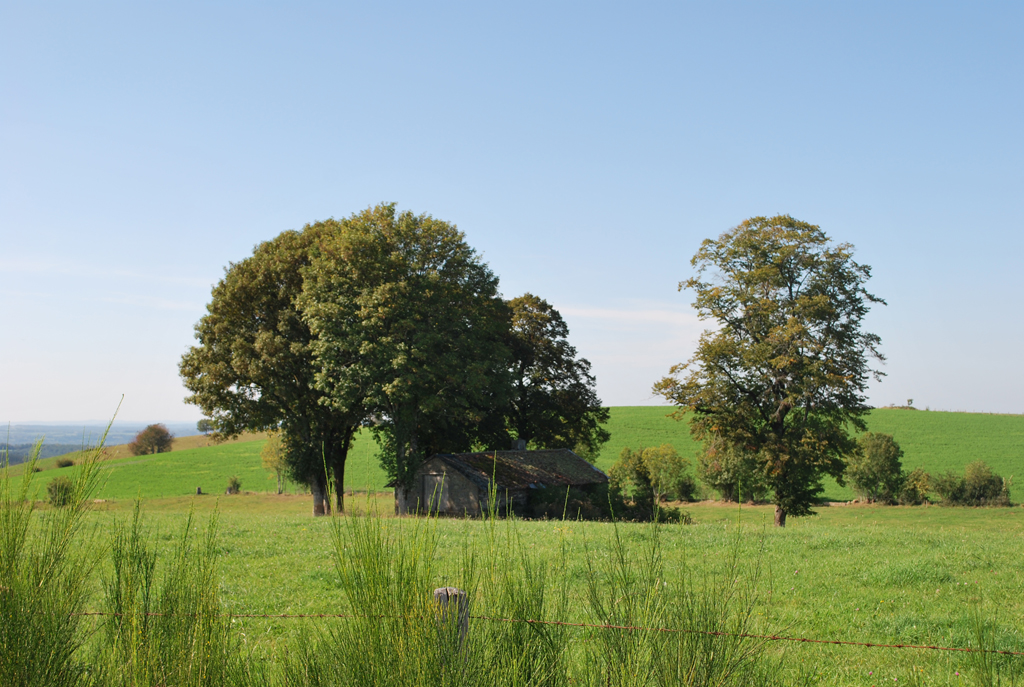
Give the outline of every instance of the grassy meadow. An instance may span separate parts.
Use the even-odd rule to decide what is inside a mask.
[[[384,492],[374,444],[361,436],[349,459],[347,487],[364,492],[347,498],[349,517],[311,519],[309,497],[292,490],[276,496],[272,476],[260,467],[261,436],[219,445],[202,445],[207,438],[179,440],[173,452],[138,458],[108,449],[99,465],[95,492],[74,539],[79,561],[93,561],[83,586],[83,609],[104,609],[114,569],[111,552],[132,516],[133,500],[141,497],[142,533],[156,555],[155,579],[174,580],[183,526],[199,536],[212,517],[218,530],[209,604],[235,615],[365,613],[360,585],[407,579],[401,594],[390,588],[377,597],[386,604],[421,603],[434,587],[453,585],[473,590],[474,614],[679,628],[688,615],[650,610],[651,599],[662,599],[667,609],[682,598],[710,628],[844,641],[1024,650],[1024,508],[880,507],[836,504],[819,508],[819,515],[792,519],[784,530],[772,528],[772,507],[707,502],[685,505],[696,523],[687,525],[393,518],[392,495]],[[1024,656],[996,659],[1002,682],[993,681],[994,671],[979,668],[972,654],[769,641],[755,667],[760,671],[721,684],[862,685],[1024,685]],[[537,654],[529,636],[545,645],[563,680],[543,684],[718,684],[707,680],[656,680],[615,673],[614,665],[626,666],[629,673],[672,648],[661,635],[577,627],[498,627],[493,621],[471,620],[474,634],[493,647],[513,647],[472,669],[485,671],[466,684],[542,684],[514,679],[516,656]],[[957,471],[976,458],[987,461],[998,473],[1019,475],[1024,467],[1024,417],[879,409],[868,419],[871,430],[892,433],[905,449],[905,467]],[[255,677],[248,684],[359,684],[330,677],[329,667],[316,663],[325,646],[337,652],[381,628],[353,619],[230,618],[218,645],[253,669]],[[611,438],[597,464],[608,468],[623,447],[672,443],[684,454],[696,451],[685,424],[667,418],[667,408],[612,408]],[[391,543],[377,550],[378,562],[354,576],[350,564],[365,559],[340,532],[390,531]],[[360,647],[368,664],[390,664],[422,649],[412,636],[424,639],[407,627],[386,636],[399,639],[411,631],[407,644]],[[85,662],[109,635],[109,620],[85,617],[77,657]],[[55,458],[40,462],[32,493],[40,494],[49,478],[77,475],[83,467],[54,468]],[[245,494],[223,496],[228,476],[240,477]],[[60,513],[41,503],[34,518],[41,524]],[[697,653],[729,655],[729,645],[707,644]],[[412,557],[402,542],[434,542]],[[413,575],[393,561],[419,560]],[[832,485],[826,495],[842,501],[849,494]],[[420,677],[395,684],[431,684]],[[504,666],[488,678],[485,665]]]
[[[748,631],[821,639],[966,647],[977,645],[971,612],[979,612],[989,626],[991,647],[1024,652],[1024,508],[978,509],[851,505],[824,507],[816,517],[795,519],[783,530],[771,527],[771,507],[703,503],[690,506],[696,525],[659,527],[661,573],[656,580],[668,594],[690,585],[699,594],[713,594],[731,579],[750,580],[757,565],[763,570]],[[199,532],[215,511],[219,521],[217,576],[222,607],[234,614],[308,614],[349,612],[353,609],[340,581],[330,518],[310,519],[308,496],[255,495],[151,499],[142,504],[145,527],[162,556],[168,558],[189,510],[195,509],[194,529]],[[351,514],[379,513],[401,539],[413,539],[427,527],[437,538],[431,578],[420,583],[424,595],[439,586],[474,586],[466,579],[467,554],[484,558],[491,528],[512,543],[499,546],[512,568],[542,570],[551,596],[559,583],[566,583],[568,600],[553,619],[575,622],[596,622],[587,587],[595,575],[600,584],[614,582],[617,535],[637,568],[649,552],[651,525],[545,521],[489,522],[480,520],[393,518],[390,494],[356,496],[349,500]],[[961,653],[774,642],[768,645],[765,660],[779,684],[868,685],[895,684],[954,685],[986,684],[971,680],[970,656]],[[308,633],[341,627],[350,620],[234,618],[232,628],[243,635],[253,658],[273,676]],[[132,515],[130,502],[97,503],[86,519],[86,540],[99,552],[115,522],[124,522]],[[597,641],[595,629],[563,628],[570,651],[582,651]],[[99,580],[110,574],[110,562],[102,558],[93,580],[90,604],[96,608],[102,596]],[[1004,671],[1024,669],[1024,657],[1001,659]],[[491,594],[485,583],[476,593]],[[740,565],[730,567],[735,552]]]

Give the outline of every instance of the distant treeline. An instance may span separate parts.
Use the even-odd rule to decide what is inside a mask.
[[[0,462],[8,462],[12,465],[27,461],[31,454],[35,444],[29,443],[8,445],[3,442],[0,446]],[[82,449],[82,443],[76,444],[45,444],[40,448],[39,459],[47,458],[68,453]]]

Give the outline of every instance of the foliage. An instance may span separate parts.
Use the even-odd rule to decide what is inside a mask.
[[[722,499],[728,501],[737,501],[741,499],[757,502],[764,501],[768,494],[768,487],[763,477],[759,472],[756,457],[735,446],[730,445],[719,437],[711,437],[705,440],[703,448],[697,455],[696,475],[707,486],[717,491]]]
[[[654,448],[642,448],[634,451],[627,447],[623,449],[619,461],[609,469],[609,490],[615,504],[622,503],[621,515],[627,519],[642,520],[660,519],[679,520],[684,515],[674,510],[661,507],[661,502],[668,499],[692,500],[695,485],[688,472],[689,462],[681,457],[670,444]]]
[[[880,502],[888,505],[897,502],[901,492],[905,476],[902,467],[903,450],[890,434],[866,432],[858,440],[858,450],[849,456],[845,474],[855,491],[870,502]]]
[[[908,473],[904,471],[901,478],[902,483],[897,502],[901,505],[920,505],[928,501],[928,495],[932,490],[931,485],[932,477],[920,467]]]
[[[191,393],[186,402],[196,405],[214,422],[218,436],[231,437],[246,430],[259,431],[281,428],[290,472],[296,481],[310,485],[314,495],[314,514],[322,514],[326,510],[327,473],[333,475],[339,508],[343,492],[344,466],[351,440],[366,414],[358,401],[343,408],[326,403],[325,395],[313,383],[319,366],[313,354],[313,336],[298,303],[304,284],[304,270],[309,266],[320,243],[343,231],[340,224],[332,220],[305,226],[301,231],[287,231],[257,246],[250,257],[229,266],[223,279],[214,287],[207,313],[195,327],[198,343],[183,356],[179,368],[184,383]]]
[[[275,473],[277,482],[277,493],[282,494],[284,487],[284,476],[287,469],[286,455],[282,438],[280,432],[272,432],[269,436],[261,451],[261,461],[263,468],[271,471]]]
[[[822,490],[821,478],[829,474],[841,482],[846,458],[857,449],[847,427],[864,431],[865,389],[872,374],[867,357],[878,357],[879,337],[860,330],[870,304],[883,302],[863,289],[871,268],[854,262],[850,244],[833,245],[820,228],[785,216],[751,218],[714,240],[706,239],[691,261],[698,274],[679,285],[696,291],[694,306],[703,320],[715,320],[716,328],[705,331],[690,362],[673,367],[669,375],[654,386],[655,392],[678,406],[678,418],[692,411],[691,431],[698,440],[718,437],[756,456],[777,508],[776,525],[784,525],[787,514],[806,515]]]
[[[373,426],[386,472],[404,489],[423,460],[434,453],[468,450],[478,443],[485,444],[500,430],[501,410],[506,403],[508,351],[504,343],[509,311],[497,293],[497,279],[453,225],[429,216],[396,211],[394,205],[380,205],[344,220],[344,231],[325,238],[307,274],[308,284],[300,303],[315,339],[313,347],[320,365],[315,384],[324,395],[325,402],[338,413],[351,413],[358,407],[373,412],[380,421]]]
[[[47,485],[48,502],[55,508],[62,508],[73,503],[75,496],[75,486],[71,479],[65,476],[59,476],[51,480]]]
[[[138,433],[133,442],[129,443],[128,447],[133,456],[154,454],[171,451],[173,436],[163,424],[158,423],[149,425]]]
[[[58,458],[55,462],[56,468],[61,468],[70,467],[74,465],[74,460],[67,458]]]
[[[232,476],[228,478],[228,483],[226,493],[230,495],[231,494],[239,494],[241,491],[241,483],[240,479],[236,476]]]
[[[530,446],[541,448],[567,448],[592,461],[611,436],[603,426],[608,420],[610,411],[602,406],[595,390],[595,382],[588,359],[577,357],[576,349],[567,342],[569,330],[561,314],[546,301],[528,293],[509,302],[511,313],[510,344],[512,355],[512,392],[508,413],[508,433]]]
[[[951,471],[938,476],[934,481],[934,490],[940,496],[942,505],[959,506],[1009,506],[1011,482],[992,472],[991,468],[982,461],[974,461],[966,466],[962,477]]]
[[[536,518],[555,520],[567,519],[574,520],[609,520],[617,513],[612,510],[623,511],[621,497],[613,504],[608,485],[603,484],[585,489],[571,487],[564,490],[553,488],[537,489],[530,494],[529,514]]]
[[[197,431],[198,431],[205,435],[208,434],[216,429],[213,420],[206,418],[202,418],[197,423]]]

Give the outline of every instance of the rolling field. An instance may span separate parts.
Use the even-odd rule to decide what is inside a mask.
[[[877,408],[868,419],[869,430],[892,434],[905,450],[904,468],[923,467],[934,475],[950,470],[959,471],[972,460],[985,460],[1000,476],[1024,478],[1024,416],[976,414]],[[170,453],[141,457],[116,457],[121,447],[113,447],[113,457],[104,463],[104,479],[99,497],[113,499],[193,495],[198,486],[208,493],[222,493],[230,476],[240,477],[244,491],[263,492],[275,490],[275,480],[261,468],[259,454],[264,442],[257,436],[245,441],[208,446],[206,437],[188,437],[175,440],[179,448]],[[699,446],[689,435],[688,424],[667,417],[671,409],[663,407],[612,407],[608,428],[612,436],[595,463],[606,471],[615,461],[623,447],[654,446],[670,442],[683,456],[695,456]],[[358,437],[347,461],[346,490],[381,491],[387,480],[376,459],[377,447],[367,431]],[[826,480],[824,498],[836,501],[852,500],[853,491]],[[39,462],[44,471],[40,484],[72,467],[53,471],[56,457]],[[12,474],[19,474],[17,465]]]

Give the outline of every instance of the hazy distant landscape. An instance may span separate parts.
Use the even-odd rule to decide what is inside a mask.
[[[96,444],[107,430],[107,425],[98,423],[23,423],[10,425],[0,438],[0,456],[6,451],[10,464],[17,464],[26,460],[37,442],[43,441],[39,457],[46,458],[76,451]],[[125,444],[129,442],[149,423],[123,422],[115,422],[107,433],[105,445]],[[165,423],[171,433],[180,437],[197,434],[195,423]]]

